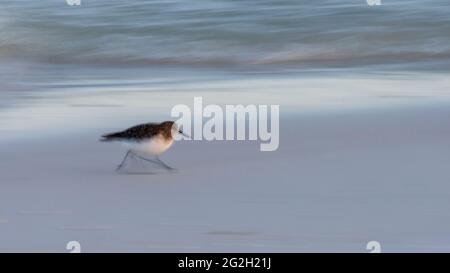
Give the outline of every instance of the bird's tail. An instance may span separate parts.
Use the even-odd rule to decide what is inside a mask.
[[[100,139],[98,140],[101,142],[109,142],[117,140],[119,137],[118,133],[110,133],[112,134],[108,134],[102,135]]]

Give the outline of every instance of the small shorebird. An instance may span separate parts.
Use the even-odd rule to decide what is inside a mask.
[[[177,134],[181,134],[187,137],[189,137],[178,128],[177,124],[172,121],[165,121],[161,123],[148,123],[134,126],[123,131],[103,135],[101,141],[107,142],[114,141],[120,142],[129,148],[125,156],[119,165],[116,170],[119,171],[124,165],[129,156],[134,156],[140,159],[158,164],[169,170],[175,170],[160,160],[159,156],[173,145],[174,138]],[[154,161],[143,156],[156,156]]]

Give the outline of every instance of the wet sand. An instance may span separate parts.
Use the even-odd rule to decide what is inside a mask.
[[[0,251],[66,252],[66,243],[73,240],[80,241],[83,252],[191,252],[226,251],[251,252],[344,251],[366,252],[366,242],[375,240],[381,243],[383,251],[450,251],[448,209],[450,205],[449,166],[450,160],[449,129],[450,108],[445,105],[415,106],[388,109],[356,110],[303,115],[292,115],[281,118],[280,147],[276,152],[260,152],[258,142],[215,141],[179,141],[162,158],[179,170],[173,174],[149,164],[130,161],[126,172],[118,174],[114,170],[124,152],[118,145],[98,143],[98,137],[104,130],[93,129],[82,132],[32,139],[4,141],[0,143],[1,188],[0,193]]]

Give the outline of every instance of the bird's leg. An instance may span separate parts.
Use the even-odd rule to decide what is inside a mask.
[[[159,164],[159,162],[153,160],[140,156],[136,155],[136,157],[142,160],[154,163]]]
[[[116,171],[119,171],[124,165],[124,164],[126,161],[129,155],[132,153],[131,150],[128,150],[128,151],[125,156],[121,163],[120,163],[116,169]]]
[[[156,160],[165,168],[172,171],[173,170],[175,170],[175,168],[171,167],[162,161],[159,157],[160,156],[156,156]]]
[[[139,158],[145,161],[151,162],[157,164],[161,165],[162,166],[168,170],[175,170],[175,169],[169,166],[160,160],[158,156],[156,156],[156,160],[149,159],[141,156],[136,156]]]

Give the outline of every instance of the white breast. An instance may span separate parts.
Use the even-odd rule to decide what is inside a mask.
[[[173,139],[167,140],[161,135],[157,135],[151,139],[139,142],[135,142],[133,143],[127,142],[126,145],[135,153],[143,155],[157,155],[161,154],[171,147],[170,146],[173,144]]]

